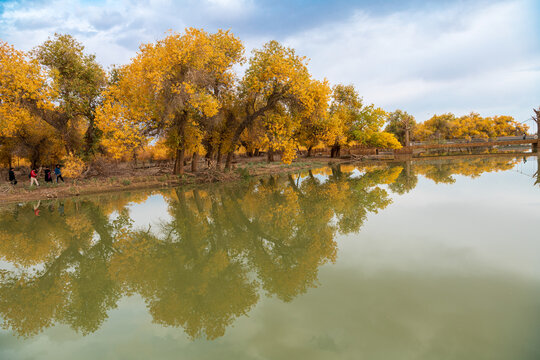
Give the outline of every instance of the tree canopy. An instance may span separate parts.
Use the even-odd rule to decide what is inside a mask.
[[[246,56],[243,42],[231,32],[221,30],[211,33],[202,29],[188,28],[181,32],[169,32],[161,39],[142,45],[129,63],[112,67],[107,73],[93,55],[86,52],[84,46],[69,34],[56,34],[28,53],[17,50],[4,42],[0,42],[0,159],[10,166],[14,157],[27,159],[33,166],[61,162],[77,168],[68,173],[77,174],[97,156],[113,159],[136,159],[138,154],[159,148],[160,157],[174,159],[173,173],[183,174],[185,165],[191,159],[192,171],[196,173],[199,156],[204,156],[218,168],[225,158],[224,169],[230,169],[234,154],[243,151],[249,156],[265,152],[271,162],[276,154],[283,163],[290,163],[304,150],[309,157],[315,147],[330,147],[332,157],[340,157],[342,147],[355,146],[367,148],[395,149],[408,144],[409,140],[437,140],[461,138],[488,138],[526,133],[527,127],[508,116],[483,117],[475,113],[460,117],[450,114],[436,115],[420,124],[404,110],[388,112],[374,104],[366,104],[353,84],[331,84],[325,79],[317,79],[310,73],[308,59],[273,39]]]

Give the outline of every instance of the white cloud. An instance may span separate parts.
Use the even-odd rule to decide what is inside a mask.
[[[502,112],[523,120],[530,116],[531,108],[540,105],[540,72],[538,68],[540,53],[533,30],[534,26],[527,2],[517,1],[484,6],[459,4],[429,11],[410,11],[380,16],[370,16],[362,12],[357,12],[344,22],[331,24],[288,37],[286,43],[311,58],[311,69],[320,77],[326,76],[333,82],[354,83],[367,101],[374,102],[388,109],[401,108],[411,112],[421,121],[434,113],[451,112],[462,113],[474,110],[489,115]]]
[[[411,8],[405,11],[374,14],[358,10],[347,18],[320,24],[311,29],[295,33],[290,30],[270,28],[274,31],[258,32],[253,29],[265,26],[261,21],[279,21],[266,13],[260,18],[262,7],[253,0],[213,0],[176,2],[171,0],[121,1],[108,0],[98,3],[67,0],[55,0],[43,3],[35,2],[9,3],[0,17],[0,37],[26,51],[42,42],[55,32],[72,33],[105,65],[127,63],[140,44],[158,39],[169,29],[180,30],[187,26],[203,27],[212,32],[219,27],[230,28],[245,41],[247,52],[271,39],[276,38],[297,49],[298,53],[311,58],[311,69],[318,78],[327,77],[331,82],[354,83],[365,99],[389,110],[401,108],[413,114],[421,121],[436,113],[451,111],[460,114],[475,110],[485,115],[500,113],[512,115],[521,121],[529,117],[532,108],[540,105],[540,47],[533,0],[523,0],[500,2],[457,2],[435,7]]]
[[[249,0],[206,0],[208,4],[210,4],[212,12],[216,15],[221,16],[227,16],[235,18],[240,18],[244,16],[253,11],[254,7],[254,3]]]

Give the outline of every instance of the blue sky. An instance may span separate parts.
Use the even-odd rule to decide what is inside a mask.
[[[390,110],[401,108],[416,116],[420,122],[436,113],[453,112],[460,115],[474,110],[486,116],[498,114],[512,115],[521,122],[531,117],[533,107],[540,105],[540,0],[493,1],[481,0],[457,1],[453,0],[423,1],[416,0],[360,1],[337,0],[333,1],[211,0],[172,1],[168,0],[102,0],[98,1],[68,0],[41,1],[37,0],[12,1],[0,0],[0,38],[25,51],[33,48],[55,32],[70,33],[80,40],[105,65],[127,63],[141,43],[160,39],[168,29],[180,31],[187,26],[201,27],[213,32],[219,28],[230,29],[244,41],[248,51],[273,38],[295,48],[297,52],[310,58],[310,69],[317,78],[327,78],[333,83],[353,83],[366,101]]]

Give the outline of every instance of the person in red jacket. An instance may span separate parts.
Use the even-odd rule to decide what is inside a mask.
[[[30,174],[30,186],[32,186],[35,182],[36,186],[39,186],[39,184],[37,180],[37,173],[35,169],[32,169],[31,173]]]

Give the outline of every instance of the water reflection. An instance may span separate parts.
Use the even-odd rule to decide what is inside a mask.
[[[0,273],[0,313],[4,327],[23,337],[32,336],[57,323],[65,324],[83,335],[95,332],[106,321],[108,314],[124,296],[138,294],[143,298],[155,323],[182,328],[192,338],[215,339],[224,335],[228,327],[240,317],[249,313],[262,296],[271,296],[287,303],[317,285],[320,265],[337,261],[336,234],[358,233],[368,216],[392,204],[390,192],[400,195],[414,190],[420,175],[437,183],[454,183],[456,174],[475,178],[485,172],[511,170],[519,160],[512,158],[477,158],[469,161],[422,161],[363,167],[348,165],[313,170],[300,174],[276,176],[246,182],[186,191],[180,189],[157,192],[166,200],[170,219],[153,228],[134,227],[128,204],[144,201],[155,192],[117,194],[93,198],[37,202],[8,207],[0,212],[0,257],[10,264]]]

